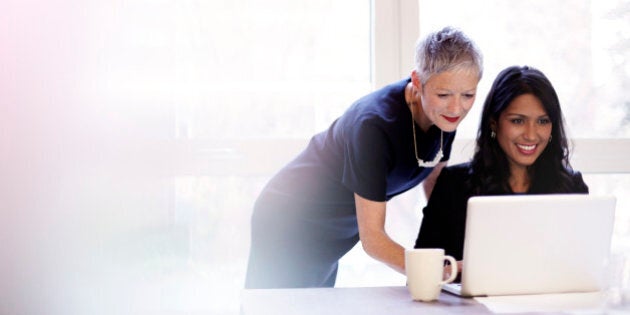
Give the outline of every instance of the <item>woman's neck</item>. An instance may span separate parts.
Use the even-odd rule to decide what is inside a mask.
[[[416,124],[421,128],[423,132],[427,132],[430,127],[433,123],[425,118],[422,107],[420,98],[415,90],[412,82],[409,82],[405,89],[405,99],[411,112],[412,117]]]
[[[510,177],[509,182],[510,187],[514,193],[524,193],[528,191],[530,186],[530,182],[529,175],[526,168],[512,168]]]

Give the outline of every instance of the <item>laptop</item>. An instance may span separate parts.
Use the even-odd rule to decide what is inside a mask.
[[[605,264],[610,252],[616,202],[615,196],[600,196],[581,194],[554,194],[542,195],[478,196],[468,200],[461,283],[452,283],[443,286],[443,290],[457,295],[470,297],[482,296],[582,292],[603,290]]]

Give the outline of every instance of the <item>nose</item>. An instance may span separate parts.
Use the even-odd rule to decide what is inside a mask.
[[[465,103],[462,97],[456,97],[448,104],[447,109],[448,113],[454,115],[461,115],[462,112],[465,111]]]
[[[534,124],[530,123],[525,125],[525,128],[523,136],[524,136],[525,140],[532,141],[536,139],[537,131],[537,126]]]

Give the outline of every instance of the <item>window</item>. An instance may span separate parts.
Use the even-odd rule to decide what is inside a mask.
[[[191,38],[180,38],[180,42],[189,42],[190,47],[183,47],[182,53],[196,54],[179,59],[174,69],[186,69],[180,76],[183,92],[176,107],[177,119],[177,135],[179,142],[191,144],[192,169],[176,177],[174,224],[187,232],[187,259],[194,265],[193,270],[204,274],[229,288],[224,293],[231,306],[237,304],[239,292],[243,285],[249,245],[249,224],[254,201],[271,174],[302,148],[312,135],[327,128],[357,97],[372,89],[370,1],[274,1],[248,1],[245,6],[228,2],[219,3],[207,2],[198,17],[197,9],[189,11],[200,20],[191,24],[188,18],[179,20],[180,28],[191,28]],[[206,59],[200,52],[213,56]],[[269,148],[279,148],[269,153]],[[174,30],[174,36],[182,36]]]
[[[1,74],[2,123],[3,173],[10,183],[3,183],[3,202],[16,211],[2,212],[4,249],[19,248],[0,263],[5,286],[0,286],[1,301],[16,301],[18,309],[7,313],[73,313],[76,306],[80,313],[109,312],[181,310],[237,314],[249,247],[249,220],[255,196],[272,173],[303,146],[311,134],[324,129],[356,99],[372,89],[371,2],[363,0],[337,1],[252,0],[230,1],[168,0],[90,1],[55,0],[35,3],[9,0],[1,3],[3,55],[8,61]],[[26,296],[6,296],[9,286],[13,295],[29,292]]]

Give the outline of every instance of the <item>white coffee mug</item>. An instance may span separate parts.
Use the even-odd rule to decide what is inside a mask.
[[[442,285],[454,281],[458,274],[457,264],[454,258],[445,254],[443,249],[435,248],[424,248],[420,249],[407,249],[405,252],[405,266],[407,278],[407,286],[413,300],[427,302],[437,300],[441,291]],[[445,260],[449,261],[452,269],[450,277],[443,281],[444,264]]]

